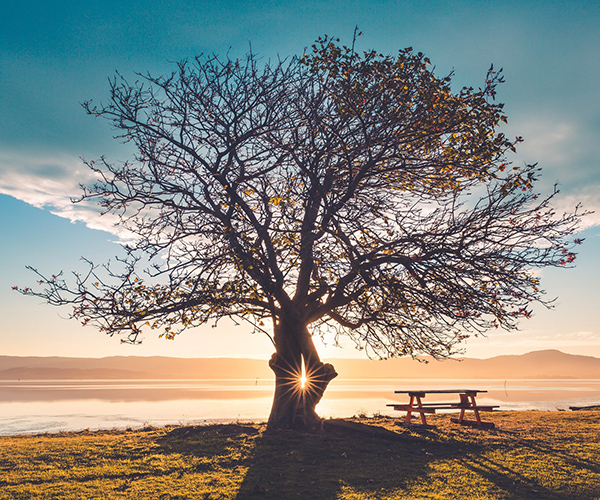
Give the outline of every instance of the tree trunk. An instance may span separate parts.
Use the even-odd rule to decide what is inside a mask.
[[[337,374],[333,366],[321,362],[311,337],[305,325],[301,322],[280,319],[275,325],[275,342],[277,351],[271,358],[269,365],[274,372],[276,380],[273,404],[267,426],[268,430],[285,429],[292,429],[308,431],[318,430],[321,426],[321,418],[316,414],[315,407],[321,399],[329,383]]]

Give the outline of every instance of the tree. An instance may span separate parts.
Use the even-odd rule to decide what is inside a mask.
[[[156,329],[169,340],[188,328],[229,317],[247,321],[271,337],[275,351],[269,363],[277,383],[268,428],[316,428],[321,421],[314,410],[330,381],[337,375],[332,365],[321,362],[312,338],[317,335],[335,340],[344,334],[374,357],[430,355],[440,359],[454,355],[461,340],[492,328],[515,329],[518,317],[530,317],[532,302],[548,305],[533,269],[548,266],[569,266],[575,258],[574,246],[582,240],[568,240],[582,214],[578,210],[558,217],[549,205],[556,192],[541,198],[532,188],[540,170],[534,165],[512,166],[505,156],[521,139],[510,140],[497,129],[506,118],[494,98],[502,74],[490,68],[484,87],[451,91],[452,76],[436,77],[427,58],[409,48],[389,57],[370,51],[361,54],[331,38],[321,38],[304,56],[263,64],[251,53],[241,60],[200,57],[180,63],[171,75],[155,77],[147,74],[132,84],[117,74],[111,81],[108,104],[84,103],[88,114],[108,119],[119,132],[119,138],[136,146],[133,160],[114,164],[103,158],[85,163],[100,177],[96,185],[84,187],[81,200],[97,200],[105,213],[118,214],[120,223],[135,236],[122,259],[99,267],[89,261],[89,271],[68,282],[62,273],[48,277],[35,270],[45,290],[20,289],[27,294],[43,297],[51,305],[73,305],[72,317],[135,343],[143,329]]]

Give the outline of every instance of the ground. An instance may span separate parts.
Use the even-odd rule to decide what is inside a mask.
[[[292,499],[520,499],[600,499],[600,411],[550,412],[528,411],[524,412],[495,412],[485,416],[496,424],[496,430],[480,430],[451,423],[448,415],[437,415],[427,418],[436,428],[426,430],[408,429],[397,425],[398,420],[386,417],[359,418],[325,421],[323,433],[303,434],[295,432],[264,433],[265,425],[258,423],[217,426],[150,428],[135,430],[88,431],[0,438],[0,499],[95,499]]]

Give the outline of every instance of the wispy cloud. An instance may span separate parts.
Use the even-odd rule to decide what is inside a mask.
[[[581,120],[577,117],[557,112],[553,113],[548,111],[543,114],[531,114],[526,117],[517,118],[515,125],[510,127],[508,133],[512,134],[518,127],[518,135],[524,136],[524,142],[519,145],[515,163],[523,161],[530,163],[537,162],[542,169],[542,179],[545,184],[552,184],[556,182],[568,189],[575,189],[580,186],[592,184],[600,187],[600,174],[599,163],[596,146],[597,140],[598,126]]]
[[[539,163],[547,168],[551,166],[567,166],[573,159],[571,154],[573,141],[577,138],[576,130],[574,125],[563,122],[558,122],[538,117],[537,119],[533,118],[524,123],[519,129],[525,141],[519,146],[519,155]]]
[[[560,191],[552,204],[559,216],[565,213],[572,213],[579,203],[584,211],[593,212],[582,220],[579,229],[583,230],[600,225],[600,167],[596,147],[597,127],[564,112],[547,110],[535,115],[530,109],[527,115],[514,117],[506,132],[510,137],[516,133],[524,137],[524,142],[520,144],[516,155],[510,155],[514,165],[519,166],[525,163],[537,163],[542,170],[542,176],[536,187],[544,194],[551,192],[555,183]]]
[[[80,184],[90,185],[96,181],[94,173],[84,165],[81,159],[63,154],[29,154],[13,152],[0,152],[0,194],[8,195],[32,205],[49,211],[55,215],[65,218],[73,222],[82,222],[89,228],[108,232],[122,239],[127,239],[128,235],[122,228],[116,225],[117,218],[109,214],[101,217],[99,207],[93,203],[72,203],[72,198],[78,198],[81,193]]]
[[[600,184],[596,185],[591,185],[575,191],[572,191],[568,194],[558,196],[554,201],[553,205],[556,210],[558,215],[565,213],[572,212],[579,203],[581,206],[581,210],[589,213],[580,221],[579,228],[580,231],[594,227],[600,226]]]
[[[116,236],[122,241],[131,240],[131,235],[121,226],[117,226],[117,218],[109,213],[101,217],[99,207],[93,203],[72,203],[71,199],[81,195],[80,184],[91,185],[97,180],[94,173],[79,158],[72,155],[55,153],[42,154],[17,151],[1,151],[0,156],[0,194],[5,194],[74,222],[81,222],[91,229],[106,231]],[[567,151],[573,151],[567,146],[574,141],[580,144],[574,127],[565,123],[555,126],[543,120],[533,120],[526,126],[530,138],[518,152],[521,157],[535,158],[547,167],[546,177],[560,173],[571,176],[581,176],[563,168],[569,159]],[[583,188],[572,184],[564,188],[554,205],[558,213],[571,212],[579,202],[583,209],[594,212],[583,219],[579,229],[583,230],[592,227],[600,226],[600,176],[591,176]],[[587,171],[586,164],[580,170]]]

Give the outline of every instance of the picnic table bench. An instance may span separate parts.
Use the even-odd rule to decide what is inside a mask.
[[[482,421],[480,415],[479,411],[492,411],[499,406],[495,405],[480,405],[476,403],[476,397],[478,393],[483,393],[488,391],[474,390],[464,390],[460,389],[450,390],[443,390],[394,391],[397,394],[408,394],[410,399],[408,404],[394,403],[387,405],[398,411],[405,411],[406,415],[404,425],[412,425],[411,418],[413,413],[419,414],[421,419],[421,425],[427,426],[426,414],[435,414],[437,410],[460,410],[460,414],[458,418],[451,418],[452,422],[460,424],[485,428],[491,428],[495,427],[494,423]],[[422,403],[427,394],[459,394],[459,401],[453,402],[442,402]],[[472,411],[476,420],[465,419],[465,411]]]

